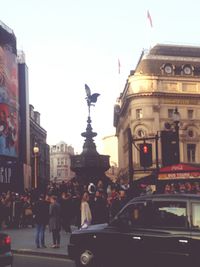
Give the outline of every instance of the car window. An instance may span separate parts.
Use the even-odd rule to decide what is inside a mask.
[[[187,213],[186,202],[174,201],[154,201],[152,207],[152,212],[153,214],[152,219],[152,223],[153,227],[160,228],[158,227],[165,228],[184,228],[188,226]]]
[[[145,202],[141,202],[139,203],[135,203],[130,205],[125,209],[118,215],[118,220],[124,223],[122,224],[125,225],[125,224],[129,227],[147,227],[151,225],[151,211],[150,211],[147,203]]]
[[[192,226],[193,228],[200,229],[200,203],[192,203]]]

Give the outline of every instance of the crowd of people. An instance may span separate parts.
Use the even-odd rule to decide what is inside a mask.
[[[71,226],[73,225],[79,228],[84,228],[91,224],[107,223],[113,219],[114,217],[127,202],[131,197],[146,194],[151,194],[155,192],[151,187],[142,184],[137,188],[137,192],[130,191],[128,186],[125,186],[114,183],[105,187],[102,181],[100,179],[94,188],[86,186],[80,186],[77,181],[71,181],[67,183],[63,182],[62,184],[50,183],[42,192],[34,189],[30,190],[26,190],[21,194],[9,191],[0,193],[0,229],[13,228],[20,228],[33,227],[36,229],[35,242],[37,248],[46,247],[45,242],[45,230],[47,227],[52,234],[52,248],[59,248],[60,244],[60,232],[62,228],[67,233],[71,233]],[[200,182],[188,182],[184,183],[179,182],[177,183],[167,183],[164,188],[164,193],[191,193],[200,194]]]
[[[164,188],[164,193],[167,194],[185,193],[194,194],[200,194],[200,183],[198,182],[174,182],[170,183],[167,183]]]
[[[10,191],[0,193],[0,229],[13,228],[19,228],[34,227],[36,232],[35,243],[37,248],[46,247],[45,242],[45,230],[47,227],[52,234],[52,248],[59,248],[60,244],[60,232],[62,228],[67,233],[71,233],[71,226],[74,225],[80,228],[86,227],[90,224],[106,223],[110,221],[128,201],[127,191],[116,184],[110,185],[105,188],[100,180],[94,190],[88,191],[88,187],[80,187],[77,182],[71,182],[59,184],[53,183],[47,186],[45,192],[39,192],[36,190],[27,190],[20,194]]]

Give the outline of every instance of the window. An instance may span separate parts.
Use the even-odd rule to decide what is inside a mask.
[[[187,144],[187,161],[190,162],[195,162],[196,147],[196,145],[194,144]]]
[[[146,202],[142,202],[140,203],[136,203],[129,206],[124,210],[117,216],[117,221],[119,221],[120,225],[125,225],[123,226],[131,227],[135,228],[135,227],[139,228],[146,227],[150,227],[151,225],[151,211],[148,207],[147,203]]]
[[[188,227],[187,211],[186,206],[186,202],[176,201],[157,201],[151,202],[145,202],[135,203],[129,206],[120,213],[118,215],[115,220],[121,225],[129,227],[138,228],[184,228]]]
[[[136,109],[136,119],[140,119],[144,117],[143,116],[142,109]]]
[[[61,144],[61,152],[64,152],[64,144]]]
[[[194,114],[193,110],[188,110],[188,119],[193,119],[193,112]]]
[[[192,227],[197,228],[195,229],[200,229],[200,204],[198,203],[192,203]]]
[[[168,109],[168,118],[172,119],[173,117],[174,109]]]
[[[188,135],[190,138],[194,137],[194,133],[193,130],[189,129],[188,131]]]
[[[187,218],[186,204],[185,202],[167,201],[156,201],[153,203],[152,212],[152,219],[153,217],[152,223],[153,227],[160,228],[183,228],[187,227],[188,223]]]
[[[151,225],[151,212],[148,212],[151,210],[149,210],[146,202],[142,203],[140,203],[136,204],[131,207],[130,212],[131,222],[133,227],[143,227],[143,226],[147,227]]]
[[[145,137],[145,131],[141,129],[140,128],[137,132],[138,137],[141,138]]]

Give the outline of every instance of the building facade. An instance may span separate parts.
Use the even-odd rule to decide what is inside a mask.
[[[23,51],[17,51],[16,38],[14,32],[0,20],[0,191],[5,191],[9,190],[17,192],[23,192],[25,188],[29,189],[34,186],[35,173],[36,167],[37,167],[37,176],[39,184],[44,184],[49,178],[49,148],[46,142],[46,131],[40,126],[39,119],[39,113],[33,111],[33,107],[29,109],[28,67],[25,62],[25,57]],[[38,168],[36,165],[33,153],[33,148],[36,142],[38,143],[40,151],[38,154]]]
[[[110,156],[109,160],[110,164],[110,168],[106,171],[106,175],[114,182],[117,180],[118,170],[118,141],[116,136],[114,135],[108,135],[110,136],[105,136],[102,141],[103,141],[103,153],[104,155],[108,155]]]
[[[29,106],[29,98],[28,75],[28,68],[25,62],[25,56],[23,51],[18,51],[17,55],[18,63],[18,70],[19,92],[19,112],[20,118],[19,129],[20,127],[19,134],[19,152],[20,150],[19,157],[19,169],[18,171],[21,181],[17,181],[20,186],[22,191],[25,188],[31,188],[31,168],[30,145],[30,129]]]
[[[129,149],[127,133],[127,129],[131,128],[131,134],[133,139],[148,138],[153,137],[146,142],[152,144],[153,158],[153,168],[156,164],[156,149],[154,137],[158,134],[158,162],[160,167],[162,167],[162,156],[165,151],[162,151],[161,140],[161,135],[162,131],[174,130],[173,114],[176,107],[180,115],[179,130],[180,162],[185,163],[200,163],[200,73],[200,47],[191,46],[169,45],[158,44],[147,52],[143,51],[135,70],[131,71],[126,83],[123,91],[119,97],[118,102],[114,108],[114,125],[116,128],[116,134],[118,138],[119,162],[119,170],[123,170],[128,173],[129,163],[129,157],[128,153]],[[140,165],[140,159],[139,144],[143,142],[139,140],[132,144],[133,165],[135,169],[142,169]],[[148,174],[148,171],[143,172],[134,172],[134,180]]]
[[[53,182],[57,182],[59,183],[68,181],[74,177],[74,173],[71,170],[71,155],[74,155],[74,148],[71,146],[66,144],[66,143],[62,141],[57,144],[50,147],[50,180]]]
[[[35,111],[33,106],[29,104],[30,110],[30,145],[31,167],[31,187],[34,188],[38,188],[45,189],[46,185],[49,183],[50,179],[50,163],[49,146],[46,141],[47,135],[47,134],[46,130],[41,127],[40,122],[40,113],[37,111]]]
[[[17,59],[16,38],[13,31],[7,26],[2,22],[0,20],[0,191],[13,190],[20,190],[22,186],[23,182],[22,172],[20,172],[22,164],[20,157],[20,144],[19,146],[20,138],[20,107],[19,103],[20,93],[18,79],[18,66]]]

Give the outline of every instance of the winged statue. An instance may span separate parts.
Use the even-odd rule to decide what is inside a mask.
[[[90,106],[92,105],[95,106],[92,104],[97,102],[98,95],[99,96],[100,94],[99,93],[95,93],[91,94],[91,91],[88,85],[86,83],[85,85],[85,89],[87,97],[86,98],[89,110],[89,115],[90,113]]]

